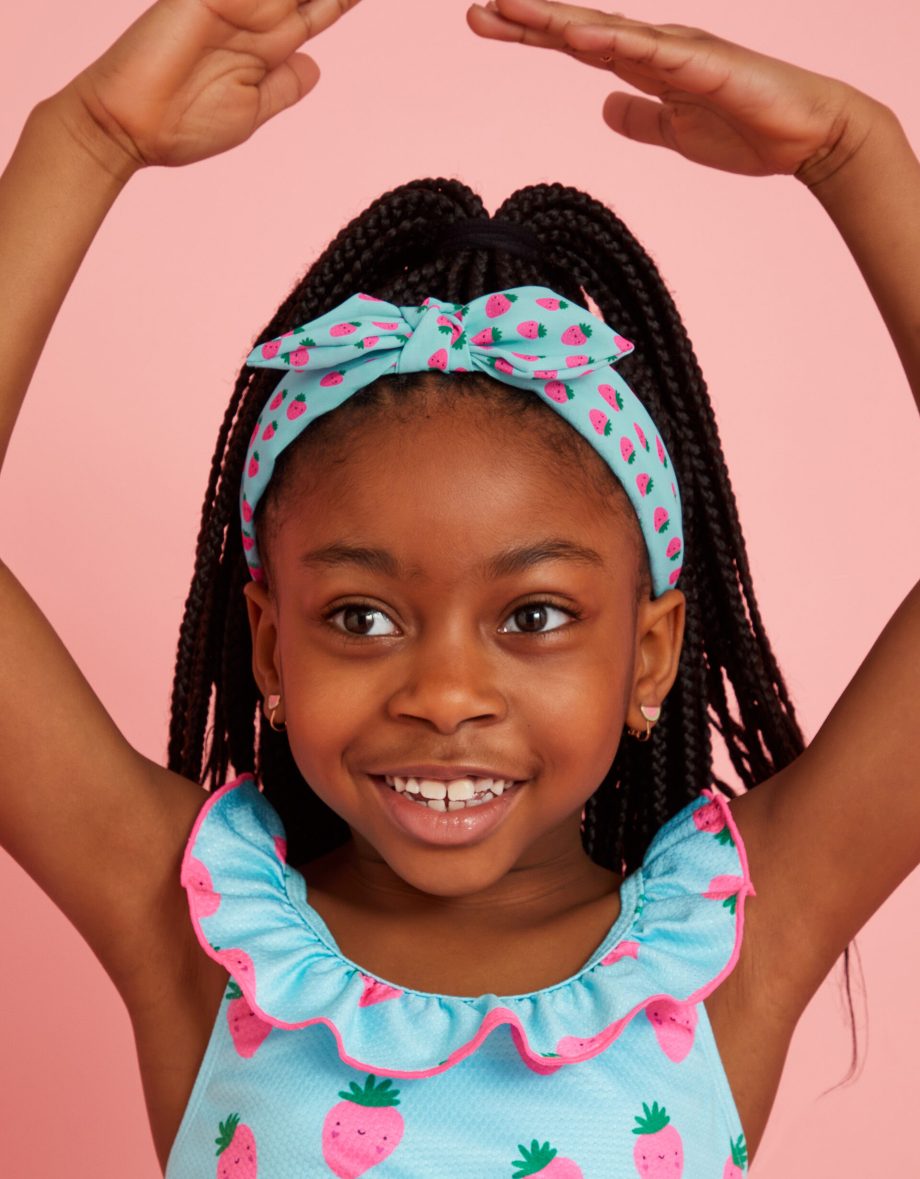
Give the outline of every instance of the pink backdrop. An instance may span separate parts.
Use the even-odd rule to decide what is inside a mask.
[[[791,179],[750,180],[700,169],[670,154],[620,140],[600,120],[608,78],[565,57],[480,41],[465,27],[466,0],[368,0],[311,47],[324,73],[317,91],[233,152],[190,168],[152,170],[135,178],[104,225],[56,323],[14,438],[3,478],[0,552],[46,612],[127,737],[148,756],[163,758],[173,656],[212,443],[235,374],[254,336],[307,263],[351,217],[385,189],[422,175],[456,176],[480,191],[491,211],[518,185],[555,180],[585,188],[618,210],[658,259],[685,315],[712,390],[765,617],[808,738],[815,732],[918,573],[916,553],[904,544],[903,507],[920,497],[918,417],[886,333],[854,265],[816,202]],[[0,857],[3,1001],[0,1005],[0,1154],[4,1176],[39,1179],[63,1172],[95,1179],[152,1179],[158,1172],[146,1120],[129,1021],[107,976],[71,927],[15,863]],[[913,994],[920,957],[920,878],[915,872],[859,935],[871,1020],[866,1064],[857,1084],[820,1095],[843,1076],[850,1052],[836,969],[801,1021],[753,1175],[758,1179],[916,1173],[916,1056],[920,1043],[920,1013]],[[631,15],[688,22],[849,81],[895,107],[915,145],[920,143],[920,114],[913,49],[920,38],[920,11],[900,0],[875,0],[869,16],[858,5],[776,0],[769,6],[698,0],[677,6],[655,3]],[[78,6],[37,0],[6,7],[0,50],[0,156],[5,161],[33,104],[62,85],[117,37],[143,6],[108,0]],[[850,478],[854,453],[879,463],[879,477],[868,487]],[[867,437],[860,431],[867,399],[877,406],[880,428]],[[866,782],[867,806],[884,805],[885,782]]]

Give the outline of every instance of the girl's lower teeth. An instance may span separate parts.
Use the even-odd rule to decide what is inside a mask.
[[[483,795],[475,797],[469,800],[426,799],[419,795],[403,792],[402,796],[411,801],[439,812],[452,811],[478,806],[493,799],[495,795],[488,790]]]

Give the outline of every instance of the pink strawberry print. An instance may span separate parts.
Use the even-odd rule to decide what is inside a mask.
[[[274,437],[277,429],[277,424],[275,421],[271,421],[265,428],[262,434],[262,438],[267,441]]]
[[[558,376],[558,370],[552,369],[548,369],[546,370],[535,370],[533,374],[534,378],[545,380],[555,380]]]
[[[372,334],[357,342],[355,347],[360,350],[368,350],[376,346],[379,341],[380,337]]]
[[[589,419],[596,432],[602,436],[608,436],[612,430],[612,426],[606,414],[596,409],[589,410]]]
[[[678,1063],[685,1059],[693,1045],[695,1030],[698,1020],[697,1009],[694,1004],[681,1002],[668,998],[655,999],[644,1011],[653,1027],[657,1041],[663,1052],[671,1061]]]
[[[744,1171],[747,1167],[747,1149],[743,1133],[738,1136],[737,1140],[730,1140],[731,1153],[725,1164],[722,1179],[743,1179]]]
[[[486,307],[486,316],[489,318],[495,318],[507,313],[511,309],[512,305],[517,299],[517,295],[494,294],[487,300]]]
[[[431,355],[428,359],[427,364],[428,368],[440,370],[446,372],[448,368],[448,354],[446,348],[441,348]]]
[[[217,1179],[257,1179],[257,1155],[256,1142],[250,1126],[240,1123],[240,1115],[234,1113],[229,1116],[226,1121],[219,1123],[219,1135],[216,1139],[218,1160]]]
[[[404,993],[401,989],[395,988],[381,981],[362,973],[361,977],[363,982],[363,993],[358,1003],[358,1007],[364,1007],[388,1000],[401,997]]]
[[[656,444],[658,457],[662,464],[667,468],[668,462],[666,454],[664,450],[662,442],[659,436],[656,435]]]
[[[321,387],[330,387],[340,385],[344,379],[344,375],[338,371],[324,374],[319,383]]]
[[[666,550],[666,556],[673,561],[677,559],[682,550],[682,544],[680,538],[675,537],[670,540]]]
[[[520,336],[530,339],[542,339],[547,335],[546,328],[537,320],[526,320],[517,325],[517,330]]]
[[[503,337],[501,331],[496,328],[490,327],[477,332],[471,339],[471,343],[478,347],[489,347],[499,343]]]
[[[389,331],[395,331],[399,326],[398,321],[372,321],[373,325],[374,326],[382,330]]]
[[[669,584],[673,586],[677,581],[681,572],[682,566],[680,566],[672,571],[669,576]]]
[[[714,877],[710,880],[708,890],[702,894],[706,899],[721,900],[723,906],[734,915],[736,911],[737,897],[744,884],[743,878],[732,875],[720,875]]]
[[[279,408],[288,390],[282,389],[276,392],[275,396],[271,400],[269,408],[275,410]]]
[[[566,359],[566,367],[573,368],[593,363],[593,358],[584,354],[571,354]]]
[[[630,439],[623,435],[620,440],[620,451],[623,458],[626,462],[631,463],[635,462],[635,449]]]
[[[582,1170],[573,1160],[559,1156],[557,1150],[547,1141],[541,1145],[537,1139],[533,1139],[529,1149],[521,1143],[517,1146],[523,1158],[512,1160],[513,1179],[523,1179],[527,1177],[539,1175],[542,1179],[584,1179]]]
[[[254,538],[248,533],[244,532],[242,536],[242,544],[245,551],[250,551],[254,548],[255,544]]]
[[[195,916],[201,918],[213,915],[220,906],[220,894],[214,891],[211,878],[207,867],[198,859],[191,857],[188,861],[182,879],[183,886],[189,891],[190,903]]]
[[[286,863],[287,859],[287,840],[282,836],[275,836],[273,840],[275,851],[278,858],[282,863]]]
[[[638,1174],[649,1179],[681,1179],[683,1172],[683,1144],[679,1131],[672,1125],[664,1107],[659,1107],[657,1101],[650,1107],[643,1102],[643,1115],[635,1115],[637,1126],[631,1131],[639,1136],[634,1147],[634,1162]]]
[[[512,351],[512,355],[521,359],[532,362],[540,359],[539,356]]]
[[[350,335],[354,333],[360,325],[359,323],[347,322],[343,322],[332,326],[329,330],[329,336],[335,338]]]
[[[358,293],[358,297],[363,300],[370,301],[379,301],[384,302],[379,297],[373,296],[369,294],[363,293]]]
[[[399,1090],[391,1089],[392,1079],[386,1078],[376,1085],[374,1074],[369,1074],[363,1089],[354,1081],[349,1082],[349,1092],[339,1091],[338,1096],[343,1099],[331,1108],[324,1119],[322,1138],[323,1156],[329,1169],[340,1179],[356,1179],[385,1160],[398,1146],[404,1131],[403,1118],[397,1110]]]
[[[216,958],[238,982],[242,980],[246,982],[250,990],[254,993],[256,985],[255,969],[251,958],[242,950],[233,948],[222,950],[215,950]]]
[[[622,410],[624,402],[621,394],[610,384],[605,383],[598,386],[598,392],[603,399],[609,404],[614,411],[618,411]]]
[[[631,341],[618,334],[615,334],[614,339],[615,347],[620,351],[620,355],[624,355],[629,352],[633,351],[634,346]]]
[[[536,303],[547,310],[554,311],[567,309],[569,305],[566,301],[555,298],[542,297],[535,300]]]
[[[601,961],[601,966],[609,966],[623,958],[630,957],[634,959],[638,959],[639,949],[639,943],[631,940],[626,940],[618,943]]]
[[[716,801],[711,800],[693,812],[693,818],[695,825],[699,831],[712,833],[721,844],[735,845],[722,810]]]
[[[633,422],[635,431],[640,443],[645,450],[649,451],[649,444],[643,431],[639,424],[637,422]]]
[[[555,1055],[566,1058],[580,1056],[596,1047],[610,1037],[606,1029],[591,1037],[578,1037],[573,1035],[561,1037],[557,1043]]]
[[[665,532],[669,525],[669,514],[665,508],[659,506],[655,510],[653,517],[653,526],[656,532],[660,533]]]
[[[248,477],[253,478],[258,474],[259,468],[259,456],[258,452],[254,452],[250,460],[248,471]]]
[[[585,344],[592,334],[592,329],[590,325],[586,323],[570,325],[561,335],[561,340],[562,344],[580,346]]]
[[[437,317],[437,323],[441,332],[449,332],[451,336],[451,346],[455,343],[459,336],[463,335],[463,328],[445,315],[442,315]]]
[[[500,357],[491,361],[493,368],[508,375],[512,375],[514,372],[514,368],[508,361]]]
[[[242,514],[243,518],[247,523],[251,522],[253,515],[252,507],[246,498],[245,493],[242,502]]]
[[[654,486],[654,481],[647,473],[640,473],[636,478],[636,483],[641,496],[645,496]]]
[[[281,339],[275,339],[264,343],[261,347],[261,357],[264,359],[272,359],[277,355],[280,349]]]
[[[305,395],[302,393],[296,396],[289,404],[286,411],[286,415],[289,420],[295,420],[305,412],[307,407]]]
[[[271,1025],[265,1022],[254,1013],[236,982],[231,980],[225,997],[230,1000],[226,1013],[227,1022],[236,1051],[241,1057],[252,1058],[271,1031]]]
[[[564,405],[568,400],[572,399],[574,395],[566,384],[555,380],[550,380],[544,386],[544,392],[551,400]]]
[[[305,367],[309,362],[309,352],[306,346],[301,346],[292,351],[289,356],[289,361],[292,367],[299,368]]]

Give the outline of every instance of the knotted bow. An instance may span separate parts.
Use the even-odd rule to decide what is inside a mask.
[[[655,597],[677,582],[681,567],[682,527],[679,495],[670,457],[648,412],[613,365],[634,346],[588,310],[541,286],[523,286],[481,296],[462,306],[429,296],[420,306],[398,306],[365,293],[357,293],[322,316],[255,347],[247,358],[246,365],[286,370],[256,423],[247,454],[240,499],[244,549],[252,578],[263,579],[252,519],[258,502],[270,480],[277,457],[316,418],[331,411],[379,377],[392,373],[477,371],[540,396],[593,446],[620,480],[635,510],[646,542]]]

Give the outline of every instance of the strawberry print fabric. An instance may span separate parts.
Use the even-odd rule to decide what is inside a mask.
[[[429,296],[419,307],[398,306],[364,293],[357,293],[327,313],[252,349],[246,365],[286,370],[253,429],[245,464],[240,499],[243,544],[252,578],[263,579],[253,520],[254,509],[270,480],[277,457],[316,418],[333,410],[380,376],[393,373],[478,371],[518,388],[530,389],[574,427],[598,452],[622,484],[636,512],[646,542],[655,597],[677,584],[683,561],[683,536],[679,491],[670,456],[648,411],[613,365],[634,346],[589,310],[542,286],[523,286],[484,295],[462,306]]]
[[[738,831],[723,796],[705,790],[658,831],[640,868],[621,885],[621,915],[579,972],[553,987],[522,995],[451,996],[416,991],[372,975],[341,954],[328,927],[309,901],[304,877],[285,862],[285,835],[277,814],[247,774],[210,795],[190,837],[181,868],[192,920],[204,950],[228,969],[227,989],[168,1164],[166,1179],[191,1179],[212,1174],[240,1179],[288,1179],[293,1175],[414,1179],[542,1176],[546,1179],[610,1179],[638,1175],[656,1179],[739,1179],[748,1166],[743,1131],[718,1053],[703,1000],[733,968],[740,950],[745,897],[754,893]]]

